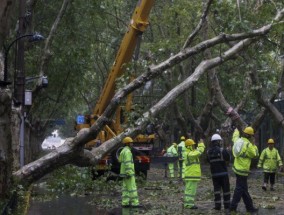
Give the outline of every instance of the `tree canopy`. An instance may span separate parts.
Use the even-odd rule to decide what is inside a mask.
[[[232,124],[240,128],[249,124],[257,129],[265,113],[270,112],[276,121],[283,127],[283,116],[273,105],[274,99],[282,99],[283,73],[283,26],[284,4],[280,2],[268,1],[234,1],[226,0],[190,1],[186,0],[174,1],[156,0],[150,15],[150,25],[143,36],[138,59],[128,65],[125,74],[118,80],[116,94],[104,113],[90,129],[86,129],[76,134],[73,127],[76,115],[91,113],[98,98],[124,34],[136,3],[132,1],[87,1],[70,0],[56,1],[27,1],[27,10],[30,14],[26,19],[26,32],[40,31],[46,38],[44,43],[26,45],[25,60],[26,76],[47,75],[49,80],[49,87],[41,91],[38,90],[39,82],[31,83],[26,86],[35,92],[33,105],[27,108],[27,119],[32,125],[39,122],[44,137],[56,128],[51,122],[55,119],[65,119],[67,126],[60,128],[61,133],[68,138],[64,145],[51,153],[27,165],[15,172],[14,176],[28,185],[53,169],[68,163],[79,165],[92,165],[116,146],[125,135],[135,136],[139,132],[149,123],[154,121],[160,126],[166,126],[172,135],[167,141],[173,141],[178,135],[191,133],[195,138],[206,137],[219,128],[225,136],[229,134]],[[134,101],[139,119],[126,126],[125,132],[90,152],[84,150],[84,144],[94,138],[112,116],[116,108],[131,91],[138,96]],[[1,16],[9,18],[10,23],[1,18],[1,35],[1,41],[4,47],[15,38],[16,20],[13,14],[17,6],[14,2],[8,7],[10,12]],[[13,78],[13,63],[9,67],[9,79]],[[137,78],[130,83],[126,82],[132,74]],[[8,57],[13,58],[11,53]]]

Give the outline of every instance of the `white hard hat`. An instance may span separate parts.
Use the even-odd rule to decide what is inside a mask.
[[[217,140],[222,140],[221,136],[218,134],[214,134],[213,136],[212,134],[211,141],[211,142]]]

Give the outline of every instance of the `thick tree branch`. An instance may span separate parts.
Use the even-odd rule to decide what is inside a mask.
[[[246,47],[250,45],[254,41],[251,39],[247,39],[240,42],[233,47],[222,55],[222,57],[217,57],[206,61],[202,61],[196,69],[194,73],[190,76],[183,82],[178,85],[169,92],[156,104],[147,112],[143,114],[143,118],[140,118],[136,123],[137,127],[128,129],[123,133],[119,135],[115,138],[111,140],[107,141],[99,147],[92,150],[95,152],[100,151],[99,155],[98,157],[94,157],[94,159],[98,159],[96,162],[104,155],[107,150],[110,150],[109,145],[112,147],[119,143],[124,136],[134,136],[139,133],[139,131],[147,125],[152,117],[156,117],[158,113],[159,113],[165,109],[179,96],[186,90],[190,87],[194,85],[205,72],[215,67],[220,65],[234,57],[234,55],[241,51]],[[149,80],[150,74],[146,76],[143,75],[134,80],[133,82],[126,86],[123,90],[119,91],[111,102],[112,104],[115,99],[119,100],[123,98],[123,94],[128,91],[132,88],[137,87],[141,82],[139,81],[145,82]],[[159,72],[154,70],[156,68],[151,68],[148,72]],[[104,113],[103,116],[105,116],[105,114],[112,105],[110,105]],[[141,81],[142,76],[147,80]],[[96,126],[94,125],[91,129]],[[99,122],[97,121],[95,124]]]
[[[260,84],[257,72],[258,71],[254,70],[251,72],[251,76],[252,82],[257,86],[255,87],[254,88],[258,103],[267,109],[271,114],[274,118],[275,121],[283,128],[284,128],[284,118],[280,111],[275,107],[271,101],[274,101],[275,97],[275,95],[272,95],[270,99],[266,98],[265,97],[262,91],[262,86],[261,88]]]
[[[200,116],[197,121],[198,123],[197,131],[201,134],[203,134],[203,132],[207,130],[208,126],[209,126],[210,120],[207,119],[210,119],[212,114],[213,103],[209,98],[206,103],[204,107],[201,112]]]
[[[84,144],[95,138],[106,123],[112,116],[120,102],[131,92],[140,87],[152,78],[158,75],[164,67],[155,67],[150,69],[144,74],[140,76],[132,82],[122,89],[118,91],[102,115],[98,119],[90,129],[82,129],[75,138],[69,139],[60,147],[36,161],[29,163],[13,174],[16,179],[21,183],[27,185],[38,179],[55,168],[65,165],[69,160],[74,160],[78,152],[82,151]],[[124,136],[135,136],[150,122],[150,118],[155,117],[160,112],[170,105],[175,99],[196,82],[204,72],[221,64],[227,61],[244,48],[251,44],[252,39],[245,39],[237,44],[222,55],[222,57],[217,57],[206,61],[202,61],[193,74],[180,84],[174,88],[154,106],[147,112],[143,114],[143,118],[138,119],[136,128],[130,128],[113,139],[107,141],[99,147],[92,150],[94,155],[92,163],[97,163],[103,156],[111,151],[121,140]]]
[[[143,114],[143,118],[138,119],[136,128],[129,128],[125,130],[125,132],[112,139],[107,141],[99,147],[93,150],[93,151],[96,155],[93,160],[95,163],[114,148],[121,140],[124,136],[135,136],[150,122],[151,118],[157,116],[157,114],[166,108],[179,96],[190,87],[194,85],[205,72],[231,59],[238,53],[255,41],[252,39],[244,39],[244,38],[262,35],[268,33],[272,26],[272,23],[259,29],[246,34],[224,35],[203,42],[193,48],[186,49],[162,63],[154,67],[149,68],[149,70],[137,78],[132,82],[122,89],[118,91],[104,112],[92,126],[91,128],[81,130],[75,138],[67,140],[63,145],[56,150],[38,160],[26,165],[22,168],[13,174],[19,183],[25,184],[27,185],[38,179],[56,167],[63,165],[75,158],[77,153],[82,151],[84,144],[95,138],[103,127],[111,117],[122,100],[130,93],[142,86],[148,81],[157,76],[166,69],[168,69],[185,59],[209,47],[228,40],[243,39],[235,45],[220,56],[207,60],[201,62],[192,75],[191,75],[183,82],[174,88],[147,112]],[[95,153],[99,151],[98,155]]]

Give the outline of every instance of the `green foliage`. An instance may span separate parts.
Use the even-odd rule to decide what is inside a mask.
[[[31,110],[33,119],[52,119],[64,118],[69,125],[60,131],[67,136],[74,135],[73,130],[74,121],[77,114],[88,114],[92,112],[108,74],[137,1],[114,1],[110,0],[98,1],[82,1],[74,0],[67,8],[50,47],[51,57],[45,70],[49,80],[49,87],[40,93],[35,100]],[[155,2],[149,17],[150,25],[143,35],[143,39],[140,49],[140,56],[137,62],[126,65],[125,73],[117,81],[116,90],[126,85],[132,75],[137,76],[146,71],[147,67],[154,64],[158,64],[181,50],[186,40],[198,23],[204,7],[203,1],[190,1],[186,0],[172,1],[162,0]],[[227,101],[234,107],[243,97],[245,80],[244,75],[251,70],[257,70],[262,86],[251,85],[249,101],[245,106],[245,112],[256,113],[259,107],[254,100],[254,90],[261,86],[268,98],[275,92],[281,69],[279,58],[281,51],[281,39],[284,28],[283,24],[278,23],[266,37],[261,39],[233,60],[227,62],[216,69],[222,90]],[[240,7],[237,6],[236,1],[225,1],[219,0],[212,3],[208,16],[208,27],[206,31],[202,29],[192,42],[191,46],[222,33],[230,34],[244,32],[249,32],[271,22],[277,11],[283,7],[283,2],[250,1],[240,2]],[[129,113],[129,126],[134,126],[133,121],[168,92],[164,85],[167,84],[172,88],[190,76],[195,69],[206,57],[203,52],[168,70],[162,75],[154,80],[148,93],[142,88],[134,92],[134,102],[137,110]],[[208,87],[208,76],[204,75],[195,85],[193,90],[177,99],[177,103],[183,115],[187,117],[187,111],[189,107],[196,118],[199,116],[210,94]],[[42,1],[37,3],[34,16],[34,22],[35,30],[47,36],[61,6],[61,2],[53,0],[48,2]],[[43,43],[30,46],[25,55],[27,76],[37,75],[42,53]],[[211,57],[218,57],[232,45],[232,43],[219,45],[208,50]],[[212,110],[221,123],[226,117],[223,112],[218,109]],[[163,115],[170,114],[172,110],[168,108]],[[189,100],[190,107],[185,105],[185,100]],[[161,120],[168,117],[161,116]]]
[[[48,180],[47,184],[49,191],[57,193],[66,192],[70,193],[74,193],[78,195],[80,195],[84,194],[93,190],[94,183],[93,183],[91,174],[88,168],[79,168],[72,166],[66,166],[57,170],[56,170],[52,173],[52,177]]]
[[[30,190],[18,184],[18,185],[13,186],[9,191],[9,193],[6,199],[1,199],[0,203],[0,207],[2,214],[7,214],[19,215],[26,214],[27,209],[29,202]],[[5,212],[4,210],[5,208]]]

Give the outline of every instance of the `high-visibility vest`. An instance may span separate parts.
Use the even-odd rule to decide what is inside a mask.
[[[274,147],[271,151],[267,146],[262,152],[259,159],[258,166],[258,167],[262,167],[264,172],[268,172],[271,173],[276,172],[278,167],[283,165],[282,162],[281,158],[277,149],[275,148]]]
[[[203,143],[199,143],[197,149],[192,149],[192,147],[189,148],[191,149],[186,149],[185,166],[185,176],[184,180],[199,181],[201,178],[201,171],[200,162],[199,158],[204,151],[205,150],[205,146]]]
[[[167,150],[167,156],[178,156],[178,153],[176,147],[174,145],[170,146]]]
[[[182,153],[178,155],[181,157],[179,158],[185,159],[186,148],[185,147],[185,143],[186,142],[182,141],[178,144],[178,153]]]
[[[251,159],[256,158],[259,156],[258,151],[258,147],[253,144],[246,138],[245,137],[241,137],[242,140],[244,145],[243,146],[240,155],[234,159],[233,170],[236,174],[244,176],[248,176],[248,175],[250,172]],[[237,131],[236,129],[233,135],[234,144],[238,139],[237,136],[235,133]]]
[[[135,174],[135,172],[133,158],[131,150],[129,146],[125,146],[121,152],[119,156],[119,161],[121,164],[120,168],[120,172],[121,176],[134,176]]]

